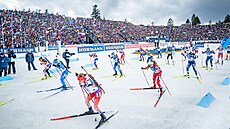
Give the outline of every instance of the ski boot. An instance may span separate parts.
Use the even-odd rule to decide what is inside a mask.
[[[150,88],[156,88],[156,84],[153,84],[155,85]]]
[[[113,73],[113,76],[117,76],[117,71],[114,75]]]
[[[102,114],[101,112],[100,117],[101,115],[101,121],[100,119],[99,124],[103,123],[104,121],[105,123],[106,117],[103,112]]]
[[[87,108],[90,110],[88,111],[86,111],[85,114],[91,114],[95,112],[93,111],[92,107]]]
[[[63,85],[62,88],[62,90],[67,90],[67,89],[66,85]]]
[[[164,93],[163,88],[160,88],[160,95],[162,95]]]

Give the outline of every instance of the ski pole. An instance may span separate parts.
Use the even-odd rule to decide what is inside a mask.
[[[83,66],[80,67],[85,71],[85,73],[88,75],[90,74],[85,70]],[[99,86],[102,90],[104,94],[105,94],[105,93],[104,89],[99,85],[101,84],[98,84],[98,88]],[[89,79],[90,77],[93,81],[95,79],[93,79],[89,76]]]
[[[166,84],[161,76],[160,77],[166,88],[169,94],[171,95],[171,94]]]
[[[184,72],[184,66],[183,55],[182,58],[182,69],[183,77],[185,75]]]
[[[142,68],[142,72],[145,78],[146,82],[150,88],[150,85],[147,79],[143,69]]]
[[[198,67],[197,69],[196,65],[194,65],[195,68],[201,79],[202,79],[202,77],[199,71],[198,72]]]

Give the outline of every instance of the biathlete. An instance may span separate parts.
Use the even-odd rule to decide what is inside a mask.
[[[95,68],[93,69],[98,69],[97,60],[98,62],[98,57],[96,53],[89,54],[90,57],[93,57],[94,61],[94,64]]]
[[[43,73],[45,77],[43,78],[42,79],[42,80],[47,79],[47,74],[50,78],[51,76],[49,72],[49,68],[50,69],[52,64],[48,61],[45,59],[41,57],[39,59],[41,65],[42,65],[46,68],[43,69]]]
[[[115,73],[112,75],[115,76],[117,75],[117,68],[120,73],[120,76],[123,76],[122,69],[121,71],[120,65],[120,61],[118,55],[117,57],[117,53],[116,55],[113,51],[110,56],[109,54],[108,57],[114,60],[114,62],[113,69]]]
[[[103,91],[101,87],[100,87],[98,83],[92,75],[90,74],[86,75],[88,74],[79,73],[81,74],[75,73],[78,81],[79,81],[79,84],[82,89],[84,96],[86,92],[87,96],[85,98],[85,102],[89,110],[84,113],[89,114],[95,113],[94,112],[92,106],[90,103],[91,99],[94,103],[94,109],[100,114],[101,118],[100,122],[98,123],[104,122],[106,119],[106,117],[103,112],[99,109],[98,104],[99,106],[100,98],[102,97],[102,93]]]
[[[218,58],[216,62],[215,61],[216,65],[218,63],[219,65],[219,60],[221,57],[221,65],[223,65],[223,57],[224,49],[221,45],[215,50],[218,51]]]
[[[169,58],[171,57],[172,64],[174,65],[173,54],[173,49],[170,45],[169,48],[168,46],[166,50],[167,56],[167,63],[165,63],[169,65]]]
[[[212,64],[213,58],[213,54],[215,54],[215,53],[212,49],[212,52],[209,47],[206,49],[207,50],[203,52],[202,50],[202,54],[207,54],[206,61],[205,60],[206,66],[207,71],[208,69],[208,62],[210,59],[211,70],[213,67],[213,62]]]
[[[125,64],[125,53],[123,49],[118,49],[120,54],[120,60],[121,64]]]
[[[66,82],[64,81],[68,81],[66,79],[68,75],[69,71],[66,66],[62,63],[63,62],[57,59],[54,59],[53,61],[53,65],[56,69],[58,73],[59,73],[61,77],[60,76],[60,80],[62,84],[63,90],[67,90]]]
[[[196,53],[191,52],[185,55],[183,54],[185,53],[181,53],[182,56],[186,56],[188,61],[188,63],[186,67],[187,75],[184,75],[189,77],[189,69],[191,65],[193,69],[197,79],[199,79],[199,77],[197,75],[196,64],[195,59],[198,57],[194,54]]]
[[[153,79],[152,77],[153,81],[153,85],[154,84],[151,88],[156,88],[156,83],[160,90],[160,95],[163,94],[163,88],[161,87],[160,80],[162,73],[162,71],[160,67],[158,66],[156,61],[153,61],[153,63],[148,65],[149,66],[143,67],[140,68],[144,70],[147,69],[148,71],[149,67],[153,72]]]

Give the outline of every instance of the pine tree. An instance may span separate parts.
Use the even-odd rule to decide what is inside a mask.
[[[98,5],[94,5],[93,7],[93,11],[91,15],[91,17],[96,19],[100,19],[100,11],[101,10],[97,9]]]
[[[174,20],[173,22],[172,18],[169,18],[167,25],[169,26],[173,26],[174,24]]]
[[[186,24],[190,24],[191,23],[189,19],[187,19],[186,22]]]
[[[224,23],[226,23],[230,22],[230,15],[227,15],[224,20]]]

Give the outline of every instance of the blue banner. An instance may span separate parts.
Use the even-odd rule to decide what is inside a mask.
[[[105,51],[113,50],[117,50],[118,48],[123,49],[125,48],[124,44],[117,44],[119,45],[113,44],[115,45],[105,45]]]
[[[84,53],[91,52],[95,52],[104,51],[105,49],[104,50],[104,45],[98,45],[94,46],[90,46],[78,47],[77,49],[78,53]]]
[[[58,50],[58,47],[56,46],[48,46],[48,50]],[[65,48],[64,44],[63,46],[62,44],[61,48]]]
[[[25,53],[30,50],[31,52],[35,52],[35,48],[3,48],[5,49],[1,49],[1,52],[5,53],[9,53],[8,52],[9,49],[14,51],[14,53]]]

